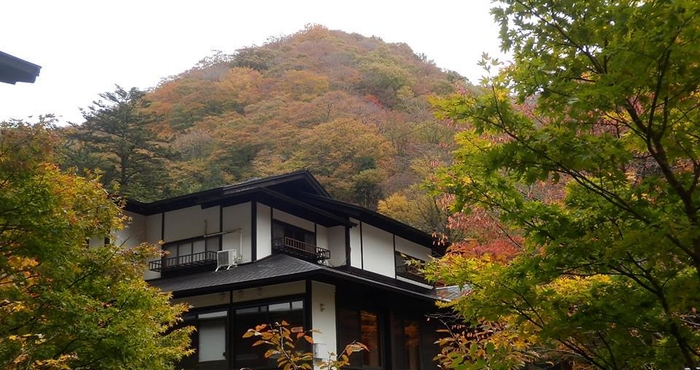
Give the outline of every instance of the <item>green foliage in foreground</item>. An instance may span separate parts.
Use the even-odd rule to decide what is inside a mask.
[[[189,328],[172,330],[186,307],[169,305],[169,296],[146,284],[143,278],[146,260],[158,253],[155,246],[143,245],[128,249],[109,243],[90,246],[88,240],[99,235],[115,241],[114,232],[122,227],[126,221],[121,211],[95,178],[86,178],[63,172],[54,164],[55,134],[46,123],[30,126],[17,121],[0,125],[0,368],[9,370],[32,369],[172,369],[174,362],[188,353]]]
[[[696,1],[605,1],[501,0],[493,12],[502,25],[503,46],[513,54],[514,64],[484,81],[492,90],[483,96],[463,95],[437,103],[443,117],[462,122],[466,131],[458,136],[460,148],[455,154],[456,164],[447,170],[440,183],[457,197],[457,210],[468,212],[470,207],[480,207],[500,217],[501,223],[522,233],[519,255],[508,262],[497,262],[493,256],[474,257],[454,252],[428,268],[435,279],[468,287],[470,292],[451,305],[465,320],[487,330],[443,362],[450,368],[469,369],[487,365],[493,369],[518,367],[529,361],[569,361],[579,368],[618,369],[669,369],[696,368],[700,361],[700,319],[698,315],[700,282],[700,153],[700,4]],[[532,186],[563,187],[564,195],[554,200],[533,196]]]

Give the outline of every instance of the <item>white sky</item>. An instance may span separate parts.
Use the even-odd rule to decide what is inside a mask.
[[[0,120],[52,113],[60,117],[60,121],[82,122],[78,107],[88,107],[100,92],[113,91],[115,83],[127,88],[136,86],[143,89],[155,86],[161,79],[187,70],[214,50],[232,53],[238,48],[263,44],[268,37],[293,34],[309,23],[317,23],[333,29],[380,37],[386,42],[405,42],[417,53],[424,53],[440,67],[457,71],[476,83],[483,72],[476,64],[484,51],[495,57],[499,55],[497,28],[489,14],[490,0],[435,0],[427,1],[363,0],[327,1],[305,0],[200,0],[196,1],[132,0],[109,1],[47,0],[13,0],[3,3],[0,25],[0,50],[41,66],[41,73],[34,84],[18,83],[14,85],[0,83]]]

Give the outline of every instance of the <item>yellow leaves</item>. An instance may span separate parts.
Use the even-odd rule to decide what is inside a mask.
[[[13,135],[0,134],[0,178],[6,179],[0,185],[0,262],[0,325],[3,329],[0,338],[0,368],[11,370],[20,369],[69,369],[78,366],[77,360],[89,362],[99,358],[102,366],[112,368],[144,368],[145,359],[159,359],[148,368],[162,370],[188,352],[190,328],[172,328],[181,320],[179,315],[186,310],[181,305],[171,306],[167,297],[142,280],[148,249],[142,246],[126,250],[114,245],[88,247],[86,241],[95,236],[111,236],[126,218],[95,177],[87,178],[64,172],[51,162],[52,156],[30,150],[53,145],[44,138],[39,127],[14,128]],[[72,345],[104,337],[111,338],[100,346]]]
[[[285,72],[280,81],[279,85],[282,91],[289,95],[293,100],[309,101],[318,96],[319,96],[328,91],[330,84],[327,77],[305,70],[290,70]]]
[[[539,289],[543,291],[551,290],[553,292],[562,297],[576,297],[587,296],[590,291],[592,286],[597,285],[605,285],[613,283],[609,275],[594,275],[592,276],[564,276],[558,278],[546,285],[541,286]]]

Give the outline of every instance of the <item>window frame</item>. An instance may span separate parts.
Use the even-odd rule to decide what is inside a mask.
[[[258,322],[252,323],[240,322],[245,320],[238,319],[237,311],[258,307],[267,306],[266,311],[258,311],[258,313],[264,312],[266,316],[266,320],[269,321],[270,315],[285,312],[291,312],[296,311],[301,312],[301,324],[305,331],[310,330],[307,315],[307,310],[312,309],[307,304],[306,294],[298,294],[294,295],[283,296],[243,302],[238,302],[232,305],[230,309],[233,319],[230,323],[231,338],[228,352],[232,354],[229,365],[234,369],[246,367],[258,369],[273,369],[277,368],[275,360],[263,359],[264,363],[251,366],[250,363],[241,364],[236,351],[238,345],[243,346],[243,343],[250,343],[246,348],[251,348],[254,341],[249,339],[237,338],[248,329],[261,324],[272,324],[269,322]],[[285,303],[289,304],[290,310],[286,311],[280,311],[274,310],[270,311],[269,306],[274,305],[283,304]],[[298,309],[294,309],[293,302],[301,302],[302,307]],[[262,354],[268,349],[261,346]]]
[[[395,277],[398,278],[398,277],[423,284],[430,285],[426,278],[418,270],[417,272],[418,268],[407,263],[408,261],[413,260],[419,261],[421,264],[425,264],[426,261],[416,257],[410,255],[404,252],[399,251],[395,251],[394,255],[395,267]],[[402,266],[406,266],[405,272],[399,271]],[[400,265],[399,262],[404,262]]]

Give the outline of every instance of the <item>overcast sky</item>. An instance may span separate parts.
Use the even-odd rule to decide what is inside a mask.
[[[424,53],[440,67],[457,71],[476,83],[483,72],[476,65],[483,51],[498,56],[499,45],[496,26],[489,14],[490,0],[441,0],[421,1],[367,0],[323,1],[299,0],[237,1],[233,0],[163,1],[150,0],[90,1],[17,0],[3,2],[0,26],[0,50],[43,67],[35,84],[20,83],[13,85],[0,83],[0,120],[52,113],[60,117],[60,121],[81,122],[79,107],[87,107],[102,92],[114,90],[114,86],[148,88],[155,86],[161,79],[187,70],[214,50],[232,53],[238,48],[263,44],[268,37],[292,34],[304,28],[304,24],[315,23],[334,29],[380,37],[386,42],[405,42],[417,53]]]

